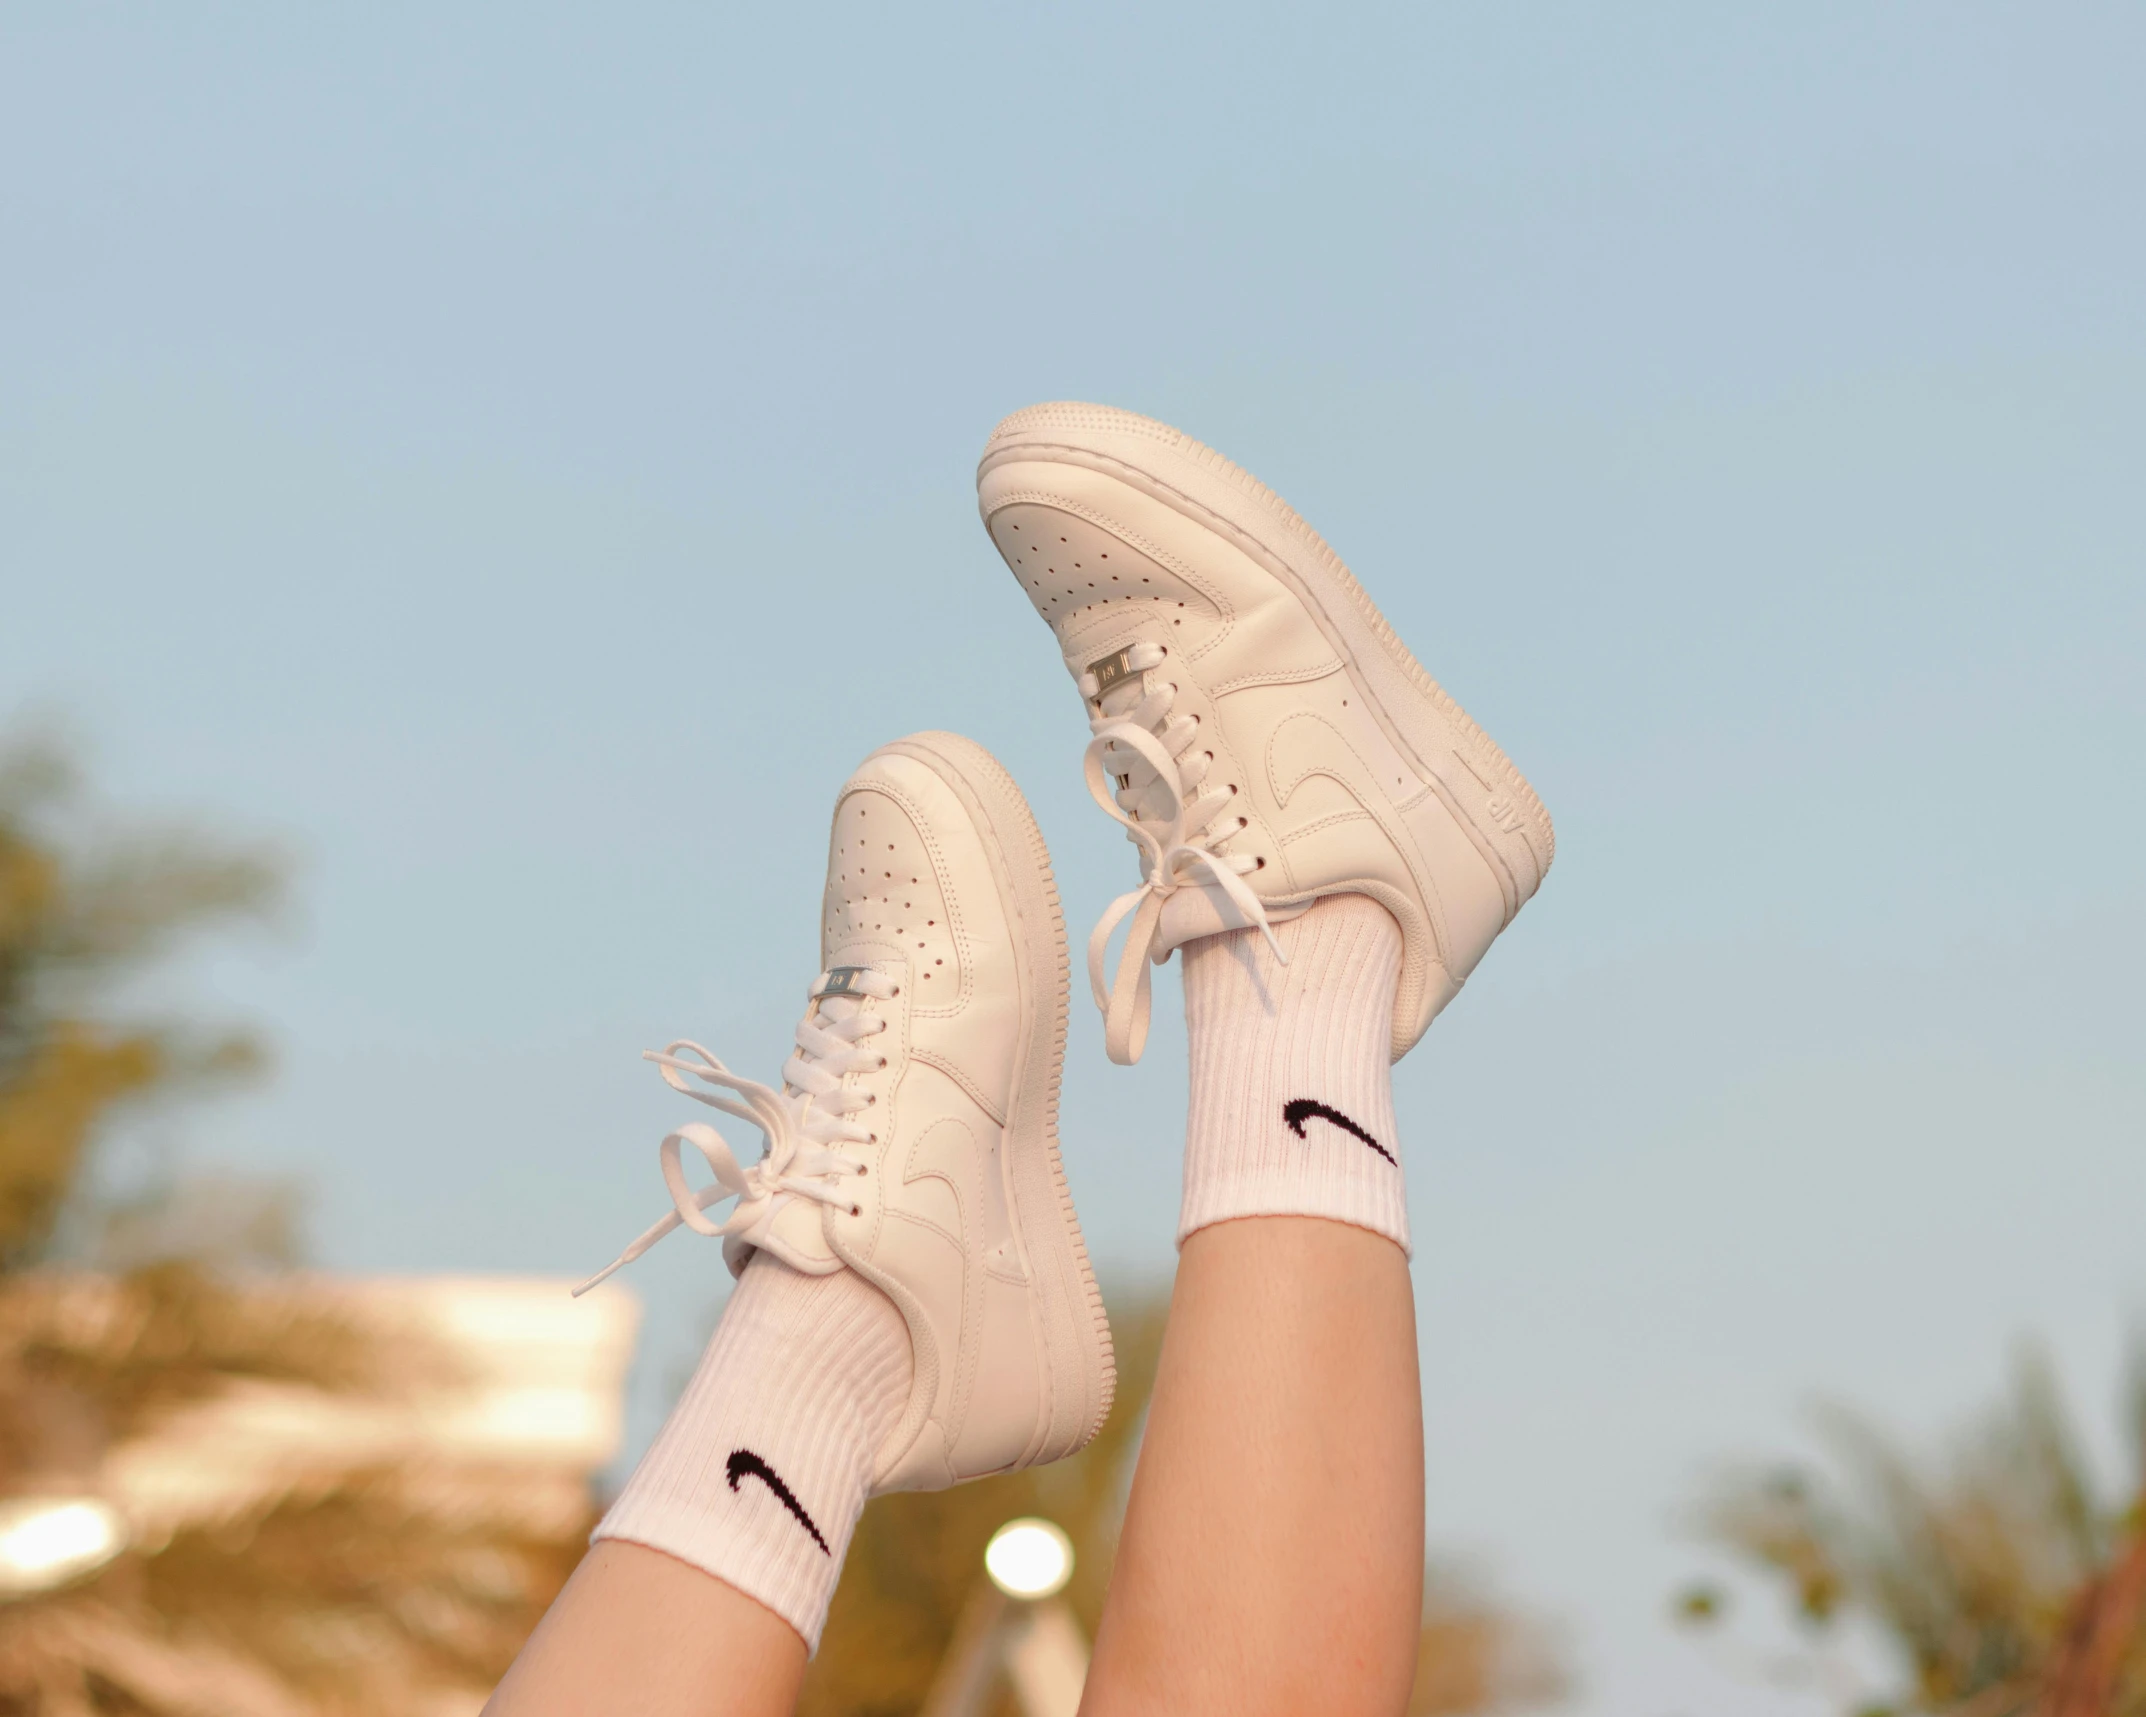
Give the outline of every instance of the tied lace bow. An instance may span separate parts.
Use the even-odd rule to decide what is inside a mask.
[[[1084,755],[1084,773],[1091,795],[1140,848],[1143,882],[1113,902],[1093,929],[1087,951],[1093,998],[1104,1016],[1106,1051],[1115,1063],[1134,1064],[1144,1049],[1151,1008],[1151,966],[1168,958],[1161,944],[1161,916],[1168,898],[1181,887],[1216,884],[1241,916],[1241,926],[1258,926],[1279,963],[1287,964],[1263,904],[1244,878],[1260,861],[1215,850],[1247,825],[1246,818],[1215,832],[1213,819],[1239,792],[1235,784],[1187,798],[1204,780],[1213,754],[1192,751],[1199,724],[1197,716],[1169,717],[1177,687],[1145,688],[1144,674],[1167,658],[1166,647],[1141,642],[1124,653],[1124,667],[1142,677],[1121,696],[1116,687],[1091,722],[1093,736]],[[1130,916],[1132,920],[1113,982],[1106,987],[1104,972],[1109,937]],[[1092,668],[1080,678],[1084,697],[1097,699],[1100,684]]]
[[[612,1263],[572,1291],[577,1297],[598,1285],[682,1225],[708,1237],[760,1242],[786,1199],[797,1197],[836,1207],[852,1203],[842,1182],[867,1172],[867,1167],[835,1146],[876,1143],[878,1136],[850,1116],[877,1103],[877,1095],[848,1088],[845,1075],[886,1067],[886,1057],[858,1043],[885,1030],[885,1021],[864,1007],[864,999],[887,999],[900,993],[891,980],[867,969],[846,968],[840,993],[828,989],[835,974],[824,974],[814,988],[813,1007],[796,1029],[796,1051],[784,1063],[782,1091],[734,1074],[706,1048],[689,1040],[673,1041],[663,1052],[643,1051],[673,1090],[756,1125],[767,1138],[763,1157],[745,1167],[713,1125],[690,1122],[665,1135],[658,1149],[662,1172],[674,1208],[630,1244]],[[690,1144],[714,1174],[713,1184],[696,1189],[686,1179],[681,1153]],[[720,1223],[703,1213],[728,1198],[738,1202]]]

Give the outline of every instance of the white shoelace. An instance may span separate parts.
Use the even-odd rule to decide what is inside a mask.
[[[1258,926],[1280,962],[1287,964],[1262,902],[1242,878],[1260,867],[1261,861],[1220,850],[1249,824],[1244,816],[1215,821],[1240,790],[1234,783],[1197,793],[1213,762],[1213,754],[1197,749],[1198,717],[1169,714],[1178,688],[1171,683],[1148,687],[1146,671],[1163,664],[1167,647],[1140,642],[1125,652],[1126,667],[1137,677],[1105,694],[1085,753],[1084,770],[1091,795],[1141,849],[1142,885],[1115,900],[1090,934],[1088,965],[1094,999],[1104,1017],[1107,1054],[1120,1065],[1137,1062],[1144,1047],[1151,1009],[1151,966],[1168,957],[1157,946],[1164,903],[1178,888],[1215,882],[1251,926]],[[1132,921],[1112,985],[1105,986],[1104,967],[1109,937],[1129,915]],[[1097,699],[1099,682],[1092,670],[1080,679],[1084,698]]]
[[[664,1136],[659,1149],[662,1172],[675,1208],[638,1237],[607,1267],[572,1291],[577,1297],[602,1282],[681,1225],[713,1238],[762,1234],[788,1197],[800,1197],[836,1207],[852,1203],[844,1182],[868,1172],[867,1166],[834,1147],[876,1142],[876,1135],[852,1115],[877,1103],[877,1096],[844,1087],[846,1075],[885,1066],[885,1056],[859,1043],[887,1029],[863,998],[887,1000],[900,992],[891,979],[867,969],[846,968],[844,992],[822,993],[833,974],[823,973],[814,985],[813,1002],[795,1032],[795,1052],[783,1063],[783,1091],[737,1076],[704,1047],[689,1040],[672,1041],[663,1052],[643,1051],[674,1090],[753,1124],[767,1136],[762,1159],[745,1168],[713,1125],[689,1123]],[[697,1150],[716,1178],[698,1191],[687,1182],[680,1157],[686,1144]],[[739,1202],[720,1224],[702,1212],[729,1197]],[[688,1081],[738,1093],[743,1103],[695,1087]]]

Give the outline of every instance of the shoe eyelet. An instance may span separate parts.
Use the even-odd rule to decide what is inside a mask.
[[[869,1096],[867,1106],[876,1106],[879,1097],[874,1093]]]
[[[1266,866],[1266,859],[1262,856],[1256,856],[1254,864],[1254,871],[1263,870]]]
[[[861,1216],[861,1205],[855,1204],[850,1207],[849,1214],[853,1217],[857,1217]]]
[[[878,1070],[884,1070],[890,1065],[889,1060],[886,1056],[882,1055],[879,1059],[878,1066]]]

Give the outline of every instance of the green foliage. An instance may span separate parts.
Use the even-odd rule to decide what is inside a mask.
[[[120,1104],[169,1101],[202,1082],[247,1074],[260,1063],[259,1047],[245,1034],[200,1032],[166,1021],[119,1018],[118,997],[194,931],[267,913],[278,898],[281,870],[269,855],[223,845],[184,831],[113,830],[96,826],[82,806],[78,774],[51,739],[33,735],[0,743],[0,1270],[35,1262],[46,1250],[61,1211],[78,1184],[95,1130]]]
[[[2146,1639],[2123,1571],[2146,1552],[2138,1501],[2125,1506],[2098,1491],[2045,1357],[2031,1349],[2020,1360],[2008,1399],[1941,1469],[1930,1473],[1862,1417],[1834,1407],[1818,1425],[1833,1458],[1830,1471],[1779,1470],[1733,1475],[1704,1504],[1706,1534],[1779,1579],[1794,1617],[1822,1642],[1848,1614],[1873,1624],[1897,1650],[1908,1674],[1908,1691],[1877,1709],[1929,1713],[1971,1710],[1981,1717],[2050,1709],[2049,1689],[2079,1673],[2076,1661],[2089,1640],[2110,1661],[2094,1669],[2096,1717],[2146,1717]],[[2146,1482],[2146,1346],[2134,1358],[2127,1438],[2142,1459],[2134,1482]],[[1684,1617],[1704,1625],[1721,1607],[1686,1597]]]
[[[1675,1620],[1688,1625],[1709,1625],[1722,1618],[1728,1608],[1728,1594],[1713,1582],[1694,1582],[1678,1593],[1673,1601],[1672,1609]]]

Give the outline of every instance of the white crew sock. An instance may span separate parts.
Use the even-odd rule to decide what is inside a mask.
[[[1256,929],[1221,933],[1184,945],[1182,959],[1190,1057],[1190,1097],[1179,1243],[1200,1228],[1237,1217],[1290,1214],[1328,1218],[1379,1232],[1409,1250],[1405,1197],[1391,1095],[1390,1046],[1402,948],[1400,929],[1385,909],[1366,896],[1344,895],[1322,899],[1301,917],[1274,928],[1290,963],[1280,966]]]
[[[914,1367],[909,1336],[900,1312],[881,1291],[846,1269],[824,1277],[805,1276],[765,1252],[756,1252],[736,1286],[697,1371],[661,1433],[591,1537],[629,1540],[658,1549],[713,1574],[786,1618],[814,1651],[871,1478],[874,1457],[905,1406]]]

